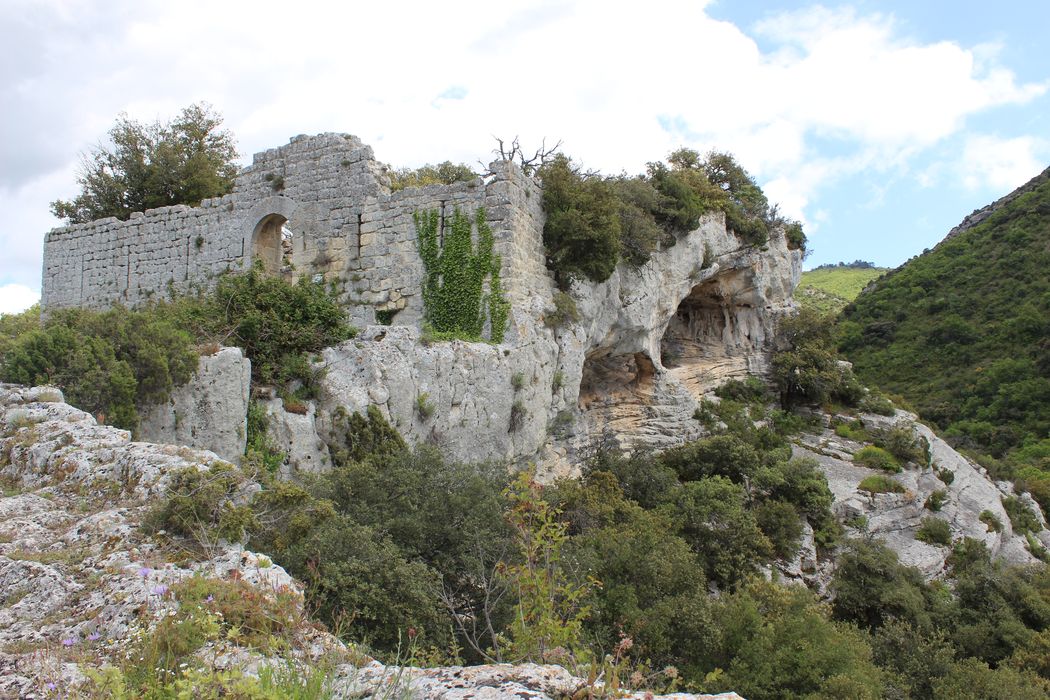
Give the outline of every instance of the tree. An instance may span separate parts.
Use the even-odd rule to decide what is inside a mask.
[[[237,156],[233,134],[221,129],[222,119],[206,102],[187,106],[176,119],[166,124],[143,124],[122,113],[109,133],[109,144],[99,144],[91,152],[83,154],[78,177],[81,193],[71,200],[56,200],[50,204],[53,215],[75,224],[112,216],[126,220],[132,212],[178,204],[197,205],[201,200],[229,193],[238,170],[233,161]]]

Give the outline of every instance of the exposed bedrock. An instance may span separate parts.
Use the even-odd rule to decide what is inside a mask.
[[[455,459],[537,463],[549,473],[565,473],[574,453],[607,431],[626,446],[664,446],[697,436],[700,427],[692,417],[700,396],[730,377],[766,371],[777,319],[792,308],[791,295],[800,275],[801,253],[788,249],[782,235],[775,234],[764,248],[744,247],[718,214],[704,218],[700,227],[637,268],[622,266],[604,283],[576,282],[570,291],[579,311],[579,320],[553,330],[544,323],[557,289],[549,277],[517,297],[505,343],[426,342],[419,330],[404,326],[369,326],[356,338],[323,351],[324,376],[312,416],[321,439],[330,444],[333,413],[340,407],[359,412],[374,404],[411,444],[432,443]],[[295,463],[292,468],[314,469],[319,460],[313,456],[310,465]]]
[[[168,401],[141,410],[139,428],[135,437],[141,440],[156,443],[180,445],[212,451],[224,459],[236,462],[244,452],[246,437],[246,419],[251,373],[250,362],[238,348],[222,348],[213,354],[201,356],[196,374],[186,384],[173,390]]]

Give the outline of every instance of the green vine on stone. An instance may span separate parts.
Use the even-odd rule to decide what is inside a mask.
[[[508,322],[510,305],[504,296],[500,276],[501,258],[493,253],[494,237],[486,221],[484,208],[478,208],[472,218],[456,207],[447,225],[444,240],[439,240],[440,215],[435,209],[414,213],[418,250],[424,265],[424,277],[422,291],[425,319],[437,334],[449,334],[471,340],[480,340],[487,316],[490,327],[490,342],[502,343]],[[476,246],[471,232],[477,228]],[[488,294],[485,290],[485,278],[489,278]]]

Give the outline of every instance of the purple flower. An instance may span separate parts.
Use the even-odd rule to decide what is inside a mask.
[[[214,601],[214,596],[210,594],[209,594],[205,600],[206,603],[210,603]]]
[[[57,686],[54,682],[48,682],[46,685],[47,690],[54,690],[58,687]]]
[[[152,590],[153,594],[160,596],[164,595],[169,591],[168,586],[164,584],[156,585]]]
[[[97,631],[95,631],[88,635],[87,639],[90,641],[96,641],[100,639],[102,635]]]
[[[70,647],[76,644],[77,639],[70,637],[72,638],[66,638],[62,640],[62,644],[66,647]]]
[[[147,567],[141,567],[137,572],[139,576],[143,577],[147,577],[151,574],[151,569]]]

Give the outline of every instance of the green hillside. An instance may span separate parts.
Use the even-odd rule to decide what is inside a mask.
[[[886,272],[887,268],[857,267],[849,265],[842,265],[831,267],[824,267],[802,273],[800,284],[795,295],[797,301],[803,306],[819,312],[838,314],[849,302],[853,301],[868,284]]]
[[[1021,478],[1046,508],[1050,503],[1050,242],[1050,168],[1027,185],[966,222],[938,246],[884,276],[845,309],[840,324],[840,346],[864,381],[907,398],[929,422],[946,431],[960,446],[994,457],[985,461],[999,477]]]

